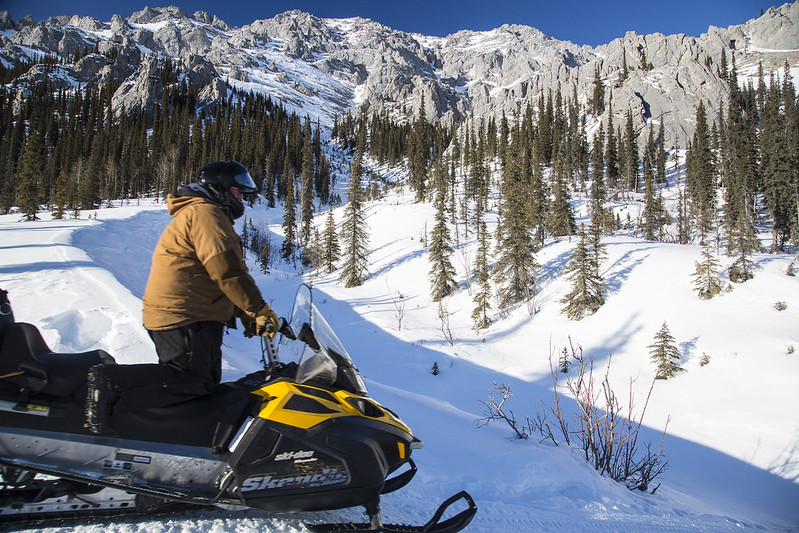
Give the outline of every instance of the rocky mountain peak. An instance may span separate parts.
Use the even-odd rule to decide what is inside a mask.
[[[82,86],[115,80],[119,86],[113,100],[118,112],[139,107],[154,109],[164,88],[154,82],[154,70],[167,57],[180,67],[181,74],[209,98],[233,90],[264,92],[297,113],[314,117],[329,126],[337,115],[366,107],[409,118],[423,108],[428,119],[448,122],[519,114],[531,105],[535,110],[543,96],[559,93],[586,106],[593,91],[597,71],[611,105],[602,116],[591,118],[593,124],[631,115],[640,133],[653,121],[663,120],[671,143],[685,146],[692,133],[696,105],[703,100],[713,119],[728,90],[720,68],[723,53],[730,65],[734,63],[743,82],[762,64],[767,73],[786,64],[799,65],[799,2],[769,9],[762,17],[728,28],[711,27],[701,36],[626,33],[624,37],[594,48],[554,39],[527,25],[504,25],[491,31],[461,31],[445,37],[432,37],[398,31],[367,19],[324,19],[295,9],[236,29],[203,10],[190,15],[177,7],[147,7],[129,16],[115,15],[109,23],[78,16],[53,18],[38,24],[30,19],[14,22],[6,12],[0,12],[0,58],[6,65],[44,53],[65,58],[95,46],[107,59],[96,57],[63,67],[62,85]]]

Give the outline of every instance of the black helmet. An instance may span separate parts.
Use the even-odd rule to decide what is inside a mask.
[[[244,213],[244,207],[241,201],[230,192],[230,187],[237,187],[242,194],[250,194],[256,192],[256,186],[246,168],[241,164],[235,161],[214,161],[205,165],[201,170],[197,182],[211,192],[222,205],[229,207],[234,218],[238,218]]]

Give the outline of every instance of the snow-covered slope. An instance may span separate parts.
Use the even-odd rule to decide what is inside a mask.
[[[603,274],[608,284],[607,303],[594,315],[574,323],[561,314],[559,300],[569,288],[561,273],[576,242],[549,242],[540,253],[538,313],[531,317],[524,306],[493,317],[494,325],[478,334],[471,329],[472,302],[466,283],[466,266],[474,261],[474,243],[460,232],[461,246],[452,258],[462,288],[444,303],[454,343],[445,340],[437,305],[430,301],[424,233],[432,227],[432,208],[396,191],[367,208],[371,249],[370,277],[362,288],[346,289],[336,284],[335,275],[302,277],[285,263],[255,278],[278,313],[288,314],[297,285],[310,279],[318,291],[317,303],[349,350],[375,398],[400,414],[426,444],[415,456],[420,472],[409,486],[383,500],[385,520],[423,524],[441,500],[462,488],[474,495],[480,510],[467,531],[647,532],[672,531],[799,531],[799,386],[799,279],[784,275],[791,256],[758,254],[756,278],[708,301],[699,300],[691,288],[691,274],[701,252],[698,247],[649,242],[623,235],[608,238]],[[145,201],[97,211],[92,219],[20,222],[18,215],[0,216],[0,287],[9,291],[17,320],[36,324],[52,348],[63,351],[104,348],[124,363],[155,360],[154,351],[140,323],[141,301],[153,246],[169,217],[163,204]],[[640,408],[655,375],[648,348],[664,320],[678,343],[685,371],[669,381],[657,381],[644,421],[643,438],[657,445],[670,416],[664,448],[671,464],[656,494],[633,492],[595,472],[575,449],[546,442],[512,440],[510,431],[501,425],[479,426],[485,408],[482,403],[501,381],[513,389],[510,406],[521,419],[553,400],[548,358],[572,342],[593,358],[602,373],[610,359],[610,379],[620,397],[627,399],[631,378],[636,408]],[[359,510],[276,517],[256,512],[202,512],[163,520],[77,525],[76,532],[304,531],[301,520],[361,519]],[[258,368],[259,343],[232,331],[225,339],[224,379],[233,379]],[[258,205],[246,214],[257,224],[280,234],[281,212]],[[709,364],[699,365],[702,355],[710,356]],[[439,375],[430,372],[437,362]]]

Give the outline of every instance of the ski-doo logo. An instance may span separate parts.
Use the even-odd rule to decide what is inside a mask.
[[[274,461],[299,460],[308,460],[312,458],[314,454],[314,451],[290,451],[288,452],[280,453],[274,457]]]
[[[241,492],[246,492],[258,490],[300,488],[318,487],[343,483],[347,482],[349,478],[346,472],[342,471],[337,468],[324,469],[320,474],[300,476],[289,476],[279,477],[272,474],[266,474],[249,477],[241,485]]]

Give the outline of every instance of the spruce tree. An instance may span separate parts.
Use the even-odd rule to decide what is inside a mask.
[[[606,131],[605,167],[605,183],[608,189],[615,189],[619,186],[620,174],[618,163],[618,152],[617,139],[612,120],[612,114],[608,114],[608,121]]]
[[[729,238],[729,242],[728,249],[737,254],[737,258],[731,266],[729,274],[731,282],[742,283],[750,279],[754,276],[754,265],[750,258],[753,253],[759,250],[759,243],[756,236],[748,215],[745,211],[741,211],[739,215],[738,220]]]
[[[651,168],[647,164],[644,173],[644,204],[642,225],[644,239],[652,241],[656,239],[662,217],[659,208],[658,196],[656,194],[655,189],[654,176]]]
[[[429,253],[431,293],[432,300],[437,302],[454,292],[457,287],[455,280],[455,271],[450,259],[453,252],[450,242],[450,236],[446,218],[446,189],[439,188],[436,195],[435,206],[436,212],[434,225],[431,236]]]
[[[338,238],[335,226],[335,222],[333,214],[332,207],[329,207],[325,227],[322,237],[321,248],[322,257],[321,260],[321,267],[325,268],[329,274],[336,270],[336,264],[339,260],[341,255]]]
[[[302,165],[300,175],[300,242],[304,245],[306,245],[311,236],[311,230],[314,213],[313,199],[314,195],[314,176],[313,151],[310,122],[306,121],[302,151]]]
[[[53,209],[52,218],[55,219],[62,219],[64,218],[68,201],[68,196],[66,170],[62,169],[55,180],[52,192]]]
[[[409,180],[411,187],[415,192],[415,197],[417,202],[421,202],[424,198],[426,193],[426,181],[430,151],[429,126],[426,118],[424,102],[424,94],[422,92],[419,116],[414,125],[409,158]]]
[[[362,161],[360,152],[357,152],[351,167],[351,175],[348,190],[348,200],[345,210],[344,220],[341,229],[341,240],[343,244],[343,263],[338,281],[346,287],[361,286],[367,275],[369,236],[363,208],[362,192],[360,182]]]
[[[638,173],[639,167],[638,150],[638,146],[634,129],[632,116],[632,112],[628,109],[626,116],[625,128],[625,132],[621,142],[620,158],[622,176],[624,181],[623,185],[626,191],[638,192]]]
[[[691,203],[693,215],[697,221],[698,228],[703,242],[706,234],[711,230],[713,226],[716,205],[715,190],[716,169],[711,146],[711,140],[704,103],[700,101],[696,114],[696,123],[693,138],[688,150],[686,165],[686,192]]]
[[[490,300],[491,296],[491,291],[488,258],[488,243],[487,228],[484,220],[480,226],[478,232],[478,245],[477,254],[474,267],[474,274],[477,285],[477,290],[473,299],[475,306],[472,312],[473,327],[477,331],[487,328],[492,323],[488,316],[488,312],[491,308]]]
[[[535,257],[535,248],[532,238],[532,229],[527,207],[529,192],[523,179],[521,135],[516,134],[508,148],[508,159],[503,174],[500,203],[501,219],[497,234],[497,252],[498,258],[495,269],[498,287],[497,291],[500,305],[504,308],[526,301],[531,301],[534,295],[535,283],[535,272],[538,267]]]
[[[694,287],[700,299],[709,299],[720,293],[722,289],[722,285],[718,275],[720,264],[712,250],[710,244],[706,243],[702,248],[702,262],[695,262],[695,271],[693,275],[694,281]]]
[[[297,221],[296,218],[296,207],[295,178],[287,157],[286,161],[286,165],[283,178],[286,192],[284,202],[283,224],[284,240],[281,249],[281,257],[287,261],[293,261],[295,256],[297,235],[296,230]]]
[[[605,282],[600,274],[599,254],[595,254],[590,248],[588,241],[589,236],[581,225],[578,243],[564,272],[572,285],[571,290],[559,302],[563,304],[562,312],[573,320],[579,320],[588,315],[594,314],[604,303],[604,296]]]
[[[570,201],[571,195],[565,177],[565,171],[563,157],[559,152],[556,158],[554,171],[555,179],[553,186],[554,192],[554,196],[547,221],[547,229],[550,235],[555,237],[572,235],[575,231],[576,226],[575,222],[574,213]]]
[[[592,96],[590,102],[591,110],[594,115],[600,115],[605,111],[604,94],[604,85],[602,81],[599,66],[596,66],[594,74]]]
[[[655,168],[656,166],[656,183],[663,184],[667,183],[666,172],[666,165],[667,155],[665,147],[665,127],[663,117],[661,115],[656,143]]]
[[[648,346],[650,349],[650,357],[657,367],[656,374],[656,379],[667,379],[672,377],[677,373],[683,370],[679,365],[680,354],[678,349],[665,321],[660,330],[655,334],[654,343]]]
[[[792,130],[792,112],[796,105],[793,84],[778,86],[773,78],[763,105],[760,123],[760,173],[762,177],[765,203],[772,221],[772,237],[771,252],[782,251],[796,227],[799,204],[799,182],[796,177],[799,173],[797,155],[797,143],[796,132]],[[787,68],[784,76],[791,78]]]
[[[606,200],[606,195],[604,175],[604,133],[603,126],[600,124],[598,132],[595,134],[592,145],[591,158],[591,181],[589,205],[589,211],[593,220],[604,213],[604,204]]]
[[[32,132],[26,143],[19,166],[19,183],[16,194],[16,204],[26,221],[33,221],[38,219],[40,196],[41,189],[39,181],[43,169],[42,160],[42,145],[36,132]]]

